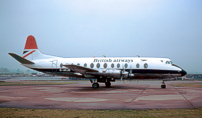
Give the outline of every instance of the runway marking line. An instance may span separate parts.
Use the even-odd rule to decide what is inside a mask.
[[[183,92],[178,91],[177,88],[174,87],[174,88],[185,100],[185,102],[186,100],[188,104],[190,104],[193,108],[197,108],[185,97],[182,93]]]
[[[122,108],[123,111],[125,109],[127,105],[136,100],[139,96],[143,94],[145,90],[149,88],[149,85],[148,87],[142,90],[141,93],[139,93],[134,99],[130,99],[132,100],[125,103],[127,104],[123,106],[125,107]]]

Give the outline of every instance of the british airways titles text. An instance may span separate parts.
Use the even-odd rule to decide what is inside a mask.
[[[127,63],[132,62],[134,61],[131,59],[94,59],[93,63],[94,62],[129,62]]]

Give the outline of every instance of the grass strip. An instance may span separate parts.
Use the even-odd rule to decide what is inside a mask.
[[[199,83],[184,83],[178,84],[174,84],[171,86],[180,87],[191,87],[198,88],[202,88],[202,83],[201,82]]]
[[[104,118],[108,117],[113,118],[129,118],[140,117],[163,118],[161,117],[167,118],[171,118],[169,117],[176,118],[183,117],[183,118],[187,117],[192,118],[197,118],[202,117],[202,108],[192,109],[161,109],[141,110],[72,110],[52,109],[29,109],[9,108],[0,108],[0,117],[4,118],[5,117],[18,117],[22,118],[29,117],[29,118],[36,117],[47,117],[54,118],[58,117],[77,118]]]

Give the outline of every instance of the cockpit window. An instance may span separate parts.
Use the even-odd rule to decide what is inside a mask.
[[[166,64],[170,64],[170,61],[166,61]]]

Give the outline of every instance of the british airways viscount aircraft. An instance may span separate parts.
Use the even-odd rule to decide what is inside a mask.
[[[24,66],[37,71],[43,72],[49,74],[72,77],[81,78],[89,78],[92,84],[92,88],[99,88],[98,82],[104,82],[107,88],[111,86],[111,82],[115,82],[116,79],[122,79],[120,80],[129,79],[161,79],[163,80],[161,88],[166,88],[164,81],[171,78],[180,77],[186,75],[186,71],[178,66],[173,64],[171,60],[167,58],[155,58],[133,57],[105,57],[99,58],[95,57],[91,58],[64,58],[46,55],[41,53],[38,48],[36,42],[35,38],[31,35],[27,37],[27,38],[22,57],[17,55],[18,54],[10,53],[9,54],[18,61]]]

